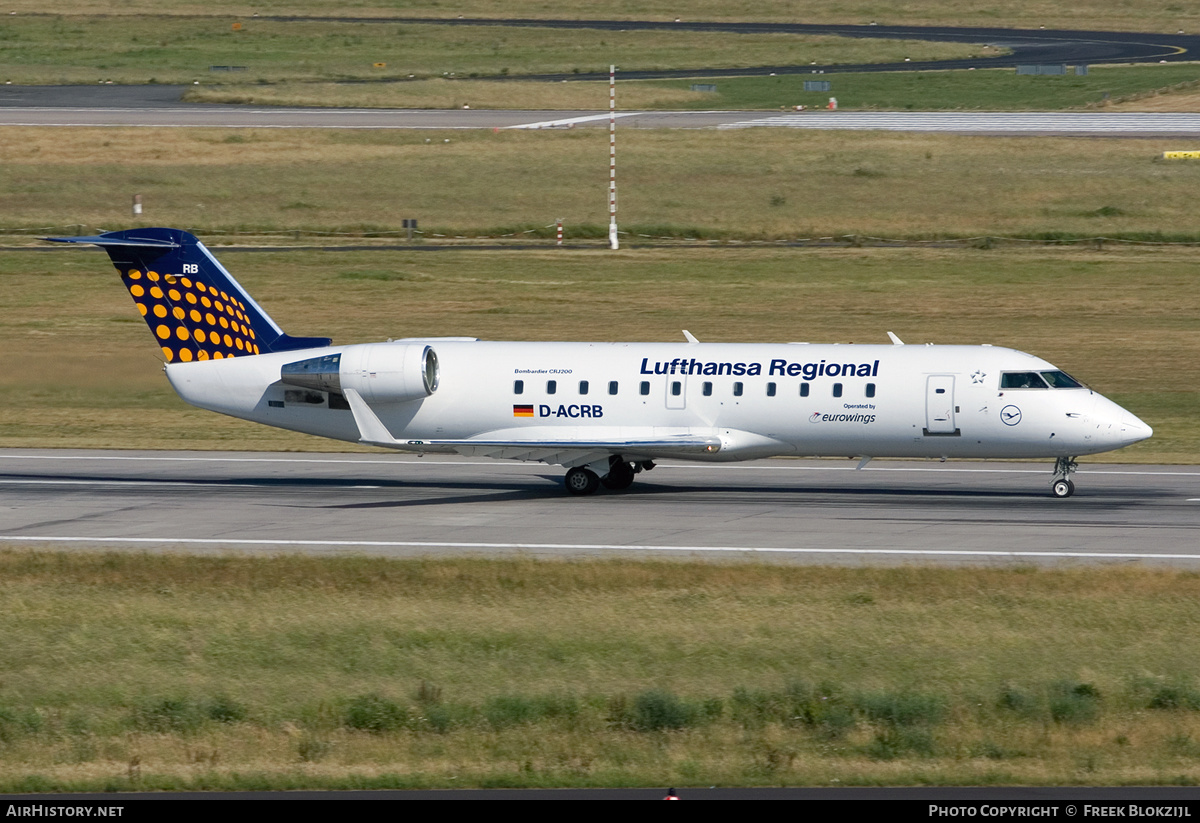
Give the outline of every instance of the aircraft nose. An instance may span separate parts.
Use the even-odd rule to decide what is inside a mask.
[[[1119,422],[1121,440],[1126,444],[1130,444],[1150,438],[1153,434],[1153,428],[1127,410],[1122,408]]]
[[[1113,448],[1120,448],[1152,437],[1153,429],[1131,412],[1108,399],[1098,396],[1093,413],[1096,424],[1101,436],[1113,444]]]

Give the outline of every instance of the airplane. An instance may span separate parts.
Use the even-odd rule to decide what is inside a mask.
[[[873,458],[1053,458],[1052,497],[1071,497],[1077,457],[1114,450],[1151,437],[1152,427],[1040,357],[991,345],[906,345],[890,331],[891,345],[780,343],[701,343],[687,331],[683,343],[491,342],[469,337],[423,337],[334,346],[328,337],[293,337],[282,330],[194,235],[172,228],[143,228],[88,236],[43,238],[53,242],[98,245],[106,251],[160,347],[168,381],[183,400],[197,407],[276,427],[406,452],[443,453],[540,462],[565,467],[565,488],[574,496],[627,488],[661,458],[728,463],[775,456],[850,457],[862,468]]]

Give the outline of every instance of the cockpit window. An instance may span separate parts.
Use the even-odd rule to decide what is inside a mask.
[[[1047,388],[1047,384],[1037,372],[1008,372],[1001,375],[1000,389],[1043,389]]]
[[[1039,373],[1047,381],[1052,388],[1083,388],[1083,384],[1061,371],[1047,371]]]

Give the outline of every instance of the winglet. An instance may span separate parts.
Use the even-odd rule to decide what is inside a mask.
[[[700,341],[688,330],[685,329],[681,331],[690,344],[696,344]]]
[[[393,446],[399,443],[356,390],[345,387],[342,391],[347,400],[360,433],[360,442],[373,445]]]
[[[894,345],[901,346],[905,344],[902,341],[897,335],[890,331],[886,332]]]

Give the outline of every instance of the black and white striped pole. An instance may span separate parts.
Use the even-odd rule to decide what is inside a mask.
[[[610,65],[610,171],[609,204],[610,217],[609,236],[610,249],[619,249],[617,231],[617,209],[615,172],[616,168],[615,149],[615,65]]]

